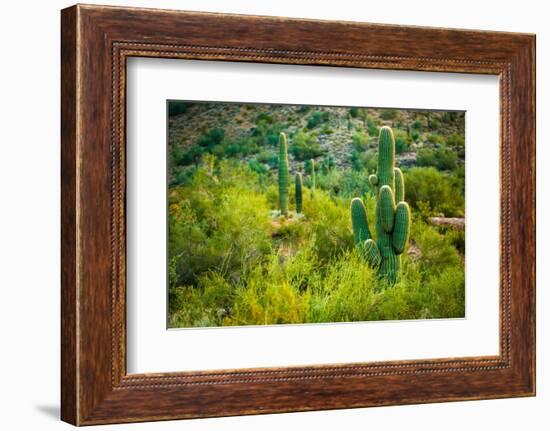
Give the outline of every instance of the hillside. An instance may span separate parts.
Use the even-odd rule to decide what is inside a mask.
[[[231,103],[192,103],[170,102],[180,104],[169,117],[168,140],[173,162],[170,166],[170,180],[178,182],[177,177],[184,167],[199,163],[202,153],[211,153],[220,158],[238,158],[269,170],[275,168],[277,136],[281,130],[290,135],[290,151],[289,158],[291,172],[303,171],[305,160],[314,159],[318,165],[334,166],[338,168],[371,167],[375,158],[376,141],[379,127],[387,125],[393,128],[397,143],[397,164],[402,167],[423,166],[435,166],[440,170],[451,170],[464,163],[464,112],[407,110],[284,105],[266,105]]]

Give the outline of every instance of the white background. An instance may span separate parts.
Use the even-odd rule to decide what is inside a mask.
[[[128,114],[127,171],[128,175],[127,224],[128,372],[132,373],[360,362],[470,356],[498,355],[499,310],[499,225],[493,221],[499,218],[499,81],[497,76],[396,71],[365,70],[345,68],[211,62],[167,59],[135,58],[128,62]],[[166,99],[204,100],[363,106],[466,110],[466,319],[421,320],[404,322],[362,322],[315,325],[282,325],[166,330],[166,295],[162,293],[166,280]]]
[[[2,198],[0,217],[0,287],[3,294],[0,301],[0,326],[2,335],[0,398],[0,427],[10,430],[62,430],[71,428],[57,420],[59,405],[59,90],[59,9],[71,3],[63,1],[4,2],[0,19],[2,58],[0,86],[0,191]],[[176,430],[246,430],[311,429],[322,430],[347,429],[465,430],[482,428],[504,430],[546,430],[550,421],[550,341],[549,319],[550,299],[545,290],[550,272],[543,264],[550,259],[550,251],[542,244],[550,242],[550,230],[544,221],[550,218],[550,171],[542,168],[550,163],[550,151],[544,142],[548,142],[550,129],[547,121],[540,121],[537,129],[538,147],[538,270],[537,309],[538,397],[531,398],[333,411],[99,427],[94,429]],[[541,0],[499,1],[460,0],[447,5],[439,1],[419,1],[395,0],[390,4],[343,0],[334,2],[283,0],[248,1],[226,0],[169,1],[137,0],[112,2],[105,0],[101,3],[166,8],[378,22],[387,23],[532,32],[537,32],[537,118],[550,118],[550,70],[548,61],[550,48],[549,14]]]

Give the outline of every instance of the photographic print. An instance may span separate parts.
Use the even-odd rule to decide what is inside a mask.
[[[465,317],[465,113],[461,111],[213,102],[175,101],[167,101],[168,324],[169,328],[328,323]]]

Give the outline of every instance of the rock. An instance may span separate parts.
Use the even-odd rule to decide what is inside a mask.
[[[460,230],[465,230],[465,219],[463,218],[436,217],[430,217],[428,220],[432,225],[446,227],[453,227]]]
[[[399,166],[410,167],[415,165],[416,163],[417,154],[414,152],[408,152],[400,154],[396,155],[397,162]]]

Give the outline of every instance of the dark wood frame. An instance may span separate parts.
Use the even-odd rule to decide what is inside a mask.
[[[535,395],[535,35],[261,17],[79,5],[63,10],[61,31],[62,69],[62,234],[61,419],[77,425],[359,407]],[[430,360],[257,369],[127,375],[125,361],[125,67],[128,56],[339,66],[366,68],[494,74],[500,76],[501,136],[501,166],[500,355],[493,357],[471,357]]]

